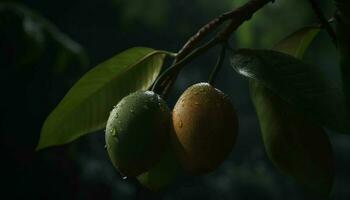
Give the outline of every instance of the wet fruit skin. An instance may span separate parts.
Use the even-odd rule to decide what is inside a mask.
[[[159,161],[165,148],[165,144],[167,140],[171,119],[170,111],[165,102],[160,97],[160,96],[150,91],[140,91],[131,94],[123,98],[115,107],[111,112],[106,127],[106,132],[105,137],[108,154],[113,164],[123,176],[132,177],[137,176],[151,168],[155,163]]]
[[[176,153],[183,167],[189,174],[198,175],[209,172],[217,168],[225,159],[231,151],[235,143],[238,126],[238,121],[235,109],[226,95],[217,89],[206,83],[199,83],[190,87],[181,95],[174,108],[172,113],[174,131],[171,134],[171,139]]]

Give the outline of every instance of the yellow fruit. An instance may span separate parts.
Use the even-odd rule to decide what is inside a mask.
[[[160,160],[165,148],[165,144],[168,139],[170,120],[171,114],[165,102],[160,97],[160,96],[150,91],[144,92],[135,92],[123,98],[111,112],[106,127],[106,132],[105,139],[109,156],[113,164],[123,176],[134,177],[148,170],[156,163]]]
[[[188,88],[181,96],[174,107],[172,115],[174,130],[171,134],[171,139],[176,153],[184,169],[192,175],[197,175],[209,172],[217,168],[225,159],[231,151],[235,142],[238,130],[238,119],[234,108],[227,96],[217,89],[206,83],[198,83]]]

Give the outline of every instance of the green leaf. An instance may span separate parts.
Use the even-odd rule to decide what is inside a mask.
[[[125,51],[98,65],[84,75],[69,91],[63,99],[47,118],[42,128],[40,140],[37,149],[42,149],[46,147],[65,144],[93,131],[103,128],[108,118],[109,112],[113,106],[118,103],[120,99],[132,92],[139,90],[145,90],[149,88],[156,78],[160,71],[163,64],[163,61],[167,52],[154,50],[149,48],[141,47],[136,47]]]
[[[334,86],[332,82],[326,79],[324,75],[319,68],[313,66],[305,63],[300,60],[288,55],[276,51],[268,50],[259,50],[243,49],[235,52],[231,59],[231,64],[237,72],[244,76],[257,81],[262,84],[280,97],[296,109],[302,111],[310,117],[317,121],[321,124],[334,129],[340,132],[348,133],[350,124],[347,117],[344,95],[340,89]]]
[[[319,32],[320,28],[316,26],[307,26],[309,27],[304,27],[298,30],[277,43],[273,49],[280,52],[291,55],[297,58],[302,58],[302,55],[303,57],[305,51],[308,47],[312,41]]]
[[[308,193],[311,191],[312,199],[328,199],[332,187],[334,172],[334,157],[329,139],[323,129],[312,121],[299,112],[294,109],[269,89],[251,78],[250,85],[251,98],[255,106],[258,115],[264,143],[267,154],[270,159],[279,171],[286,175],[291,177],[304,186]],[[313,29],[303,28],[279,42],[275,47],[275,49],[296,57],[301,58],[315,35]]]
[[[283,100],[273,93],[268,89],[254,80],[250,80],[251,97],[256,109],[259,120],[265,147],[268,156],[275,166],[284,174],[291,177],[303,185],[305,189],[318,199],[328,199],[332,187],[334,172],[334,161],[332,149],[328,136],[325,132],[319,125],[315,124],[301,113],[293,109]]]

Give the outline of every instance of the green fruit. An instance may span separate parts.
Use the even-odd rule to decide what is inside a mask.
[[[237,136],[238,122],[237,116],[234,108],[227,96],[217,89],[206,83],[199,83],[188,88],[181,96],[177,102],[173,110],[173,120],[174,132],[171,132],[171,138],[177,155],[182,165],[186,171],[193,175],[203,174],[211,171],[217,168],[225,159],[231,151],[234,145]]]
[[[109,156],[113,164],[123,176],[133,177],[137,176],[151,168],[155,163],[159,161],[164,151],[165,144],[168,139],[168,135],[171,115],[166,103],[160,98],[160,96],[150,91],[140,91],[131,94],[123,98],[115,107],[111,112],[107,122],[105,138]]]

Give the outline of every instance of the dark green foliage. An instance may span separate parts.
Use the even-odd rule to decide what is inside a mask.
[[[335,15],[335,28],[337,36],[338,42],[338,49],[340,56],[340,67],[342,75],[342,77],[343,89],[346,96],[347,106],[348,106],[348,110],[350,113],[350,56],[350,2],[345,0],[335,0],[335,3],[338,10],[337,11]]]
[[[23,5],[15,3],[0,3],[0,36],[3,40],[0,44],[0,49],[1,53],[4,58],[0,60],[0,65],[12,65],[19,70],[29,71],[40,61],[39,59],[44,56],[45,51],[49,49],[49,45],[55,46],[56,54],[52,66],[54,72],[63,72],[70,63],[74,62],[76,67],[86,68],[88,61],[85,51],[81,46],[59,30],[50,22]]]
[[[231,63],[235,70],[242,75],[256,80],[271,90],[295,108],[303,112],[319,122],[321,124],[329,127],[341,132],[346,133],[350,132],[345,103],[342,91],[334,85],[331,81],[326,79],[319,68],[305,63],[286,54],[270,50],[260,50],[242,49],[234,53],[231,59]]]
[[[331,145],[327,135],[324,130],[301,113],[294,110],[284,101],[275,94],[255,80],[250,80],[251,89],[251,97],[256,109],[265,146],[268,155],[270,159],[279,171],[286,175],[291,177],[300,183],[309,191],[320,197],[317,199],[328,199],[333,184],[334,168],[334,159]]]
[[[59,98],[68,90],[71,85],[87,68],[88,61],[85,51],[82,46],[54,26],[51,22],[24,5],[6,3],[1,0],[0,5],[0,77],[1,98],[0,103],[1,116],[0,125],[0,146],[4,160],[1,166],[2,176],[2,198],[18,199],[27,198],[38,199],[42,198],[57,199],[68,199],[77,197],[76,183],[79,179],[79,170],[76,162],[76,154],[72,148],[62,149],[53,149],[49,152],[38,153],[34,151],[38,141],[42,124],[47,115]],[[63,63],[58,56],[61,52],[70,56]],[[17,192],[20,187],[22,192]]]
[[[264,81],[249,79],[251,98],[254,104],[259,120],[264,143],[267,154],[272,162],[279,171],[284,174],[291,177],[302,185],[311,198],[320,199],[328,199],[330,194],[333,183],[334,171],[334,158],[330,142],[324,130],[317,124],[296,109],[294,109],[284,100],[265,86]],[[295,32],[275,45],[274,49],[298,58],[302,58],[306,50],[319,30],[311,27],[306,27]],[[300,68],[305,69],[307,65],[301,64]],[[299,81],[298,79],[294,80],[286,80],[289,81]],[[295,65],[286,65],[290,67]]]
[[[99,1],[24,1],[29,7],[9,2],[20,2],[21,0],[4,0],[0,5],[0,59],[2,92],[1,105],[1,149],[8,150],[9,155],[5,155],[4,183],[16,191],[21,187],[21,193],[9,190],[10,196],[58,199],[134,199],[161,196],[165,199],[180,199],[184,197],[194,199],[300,199],[299,193],[279,176],[273,173],[266,162],[256,135],[257,129],[247,102],[239,102],[245,97],[241,79],[232,79],[228,73],[219,75],[217,86],[231,96],[239,94],[237,101],[242,133],[239,138],[239,145],[234,158],[222,165],[220,169],[209,175],[198,179],[188,179],[174,187],[165,187],[184,174],[169,147],[161,157],[156,152],[152,156],[158,160],[139,161],[150,167],[142,167],[142,163],[124,168],[131,171],[141,166],[143,174],[137,176],[138,181],[145,187],[153,191],[168,188],[153,195],[139,188],[140,184],[132,184],[136,179],[120,180],[105,156],[103,135],[93,134],[68,146],[52,148],[48,151],[34,152],[42,124],[49,115],[42,129],[40,142],[37,149],[66,144],[103,127],[106,123],[108,112],[118,101],[132,92],[147,89],[159,74],[166,52],[145,48],[133,48],[121,53],[125,59],[120,63],[120,54],[99,65],[100,61],[127,47],[139,44],[164,49],[179,49],[182,43],[202,25],[213,17],[234,7],[244,4],[248,0],[229,0],[217,2],[209,0],[186,1],[138,0],[132,2],[127,0]],[[262,50],[239,50],[235,62],[241,63],[239,67],[235,66],[237,71],[247,77],[251,83],[251,96],[256,108],[267,153],[276,168],[312,191],[314,198],[319,199],[329,196],[333,179],[333,156],[329,140],[322,127],[326,126],[339,132],[349,133],[350,71],[349,52],[350,3],[346,0],[334,0],[337,11],[334,24],[338,39],[343,89],[334,85],[337,80],[328,80],[320,69],[299,60],[310,43],[320,30],[318,26],[307,26],[295,32],[276,45],[273,49],[284,54]],[[277,1],[258,12],[232,35],[236,39],[233,47],[268,47],[287,32],[308,23],[316,22],[312,10],[304,0],[286,1]],[[337,155],[338,166],[333,198],[340,199],[348,195],[347,151],[348,146],[342,136],[333,134],[332,139]],[[217,52],[212,51],[200,58],[194,67],[188,69],[190,81],[181,75],[168,101],[172,104],[183,86],[198,80],[207,80],[207,72]],[[334,56],[324,45],[325,31],[321,31],[320,37],[310,54],[314,61],[335,71]],[[86,47],[93,64],[98,65],[79,80],[57,107],[53,109],[79,76],[87,70],[87,57],[83,48],[46,19],[46,17]],[[331,17],[330,1],[318,1],[327,18]],[[131,139],[127,146],[137,146],[136,151],[143,146],[139,142],[146,142],[147,138],[140,140]],[[136,121],[149,127],[152,116]],[[18,127],[19,115],[26,117]],[[40,10],[45,18],[30,9]],[[145,132],[135,130],[136,135]],[[138,151],[144,158],[145,152]],[[297,58],[289,58],[285,53]],[[132,151],[125,150],[129,156]]]

